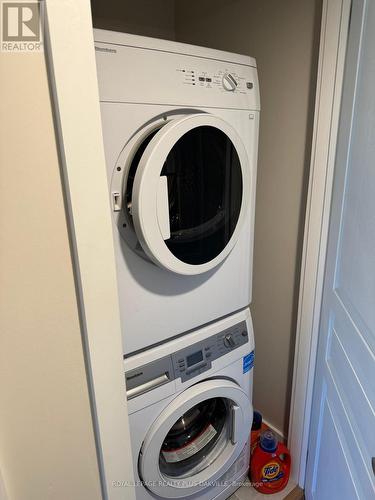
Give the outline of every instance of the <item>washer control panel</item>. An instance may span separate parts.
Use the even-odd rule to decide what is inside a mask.
[[[249,339],[246,321],[242,321],[202,341],[193,344],[169,355],[126,372],[125,377],[127,392],[127,398],[131,399],[161,386],[177,378],[181,378],[182,383],[210,369],[213,361],[225,355],[235,349],[247,343]]]
[[[212,361],[222,356],[248,342],[248,333],[246,323],[247,322],[243,321],[203,341],[196,343],[173,354],[172,355],[175,377],[180,377],[183,382],[210,369]]]

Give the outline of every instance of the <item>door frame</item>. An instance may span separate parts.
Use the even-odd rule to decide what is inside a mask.
[[[81,329],[83,349],[85,356],[86,370],[102,495],[104,500],[135,500],[135,490],[124,374],[119,306],[112,229],[100,111],[90,1],[86,0],[45,0],[45,52],[63,187]]]
[[[62,173],[81,321],[82,335],[87,361],[87,372],[103,497],[109,500],[120,500],[124,494],[124,488],[114,486],[115,481],[126,481],[126,496],[131,500],[135,498],[134,480],[126,399],[124,395],[124,373],[121,352],[121,334],[116,275],[102,133],[90,4],[89,0],[46,0],[46,52]],[[333,173],[351,0],[323,0],[323,4],[314,124],[301,272],[292,393],[288,442],[293,458],[292,478],[303,488],[304,483],[319,322],[333,178]],[[82,173],[83,165],[90,165],[90,184]],[[77,137],[83,138],[87,148],[77,143]],[[107,334],[103,340],[103,328]],[[95,265],[100,259],[102,266]]]
[[[288,438],[288,443],[293,459],[292,478],[300,487],[304,488],[308,446],[308,442],[317,349],[325,264],[326,257],[334,170],[346,50],[351,8],[351,0],[323,0],[318,69],[308,193],[307,200],[299,295],[291,405]]]

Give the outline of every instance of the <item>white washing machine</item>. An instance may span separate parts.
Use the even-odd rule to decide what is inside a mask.
[[[249,57],[194,46],[101,30],[94,30],[102,121],[108,178],[113,215],[113,225],[123,332],[124,353],[128,355],[162,342],[248,306],[251,300],[253,237],[259,114],[259,91],[255,60]]]
[[[253,415],[252,398],[254,343],[250,313],[247,309],[188,334],[133,356],[125,360],[125,368],[132,451],[137,500],[182,499],[217,500],[226,498],[241,485],[247,474],[249,463],[249,437]]]

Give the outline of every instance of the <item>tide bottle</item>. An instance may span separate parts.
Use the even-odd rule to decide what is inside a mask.
[[[258,444],[254,450],[251,459],[250,470],[251,480],[255,489],[264,494],[269,494],[281,491],[288,483],[290,473],[291,459],[289,451],[285,445],[278,442],[276,436],[271,430],[267,430],[260,435]]]

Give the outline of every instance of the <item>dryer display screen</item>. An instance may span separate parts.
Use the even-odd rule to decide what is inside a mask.
[[[187,356],[187,366],[189,367],[193,365],[202,361],[203,361],[203,352],[201,351],[199,351]]]

